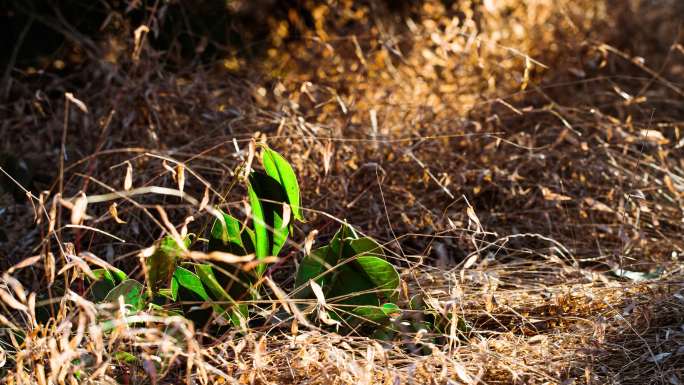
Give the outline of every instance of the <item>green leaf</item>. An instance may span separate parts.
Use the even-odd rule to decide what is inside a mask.
[[[299,287],[307,284],[310,279],[317,279],[317,283],[323,287],[325,284],[325,277],[318,277],[329,268],[336,265],[336,259],[329,246],[325,246],[311,251],[311,253],[303,258],[298,268],[295,280],[295,287]],[[330,267],[325,267],[327,263]]]
[[[122,271],[114,267],[111,267],[107,269],[104,268],[91,270],[98,280],[105,278],[109,280],[114,284],[120,283],[128,279],[128,276]]]
[[[109,270],[102,268],[100,269],[93,269],[92,272],[96,279],[96,281],[103,280],[110,282],[113,286],[115,283],[114,277]]]
[[[329,298],[331,303],[362,306],[362,305],[373,306],[379,306],[381,302],[378,297],[381,295],[373,283],[364,273],[359,267],[351,262],[337,266],[334,271],[330,273],[329,284],[325,298]]]
[[[122,351],[118,351],[120,352],[116,352],[114,357],[116,361],[128,363],[132,363],[137,361],[137,357],[132,354],[128,352]]]
[[[170,289],[171,293],[171,297],[175,302],[177,299],[178,295],[178,291],[179,285],[178,281],[174,276],[171,281]]]
[[[94,269],[92,271],[96,278],[97,278],[90,287],[89,290],[90,295],[95,302],[101,302],[105,299],[107,295],[116,285],[113,275],[106,269]]]
[[[172,281],[176,281],[178,286],[177,291],[177,300],[181,303],[181,307],[186,317],[194,322],[197,327],[203,327],[210,320],[212,313],[212,308],[207,308],[201,305],[209,301],[209,297],[198,276],[190,271],[182,267],[177,267],[174,273]]]
[[[265,221],[263,209],[260,200],[251,185],[248,185],[248,194],[250,202],[252,214],[252,218],[254,230],[255,252],[257,260],[261,260],[267,257],[269,254],[270,249],[269,244],[269,236]],[[257,273],[261,274],[265,271],[266,267],[265,265],[259,265],[257,268]]]
[[[202,299],[206,301],[209,300],[209,297],[205,290],[199,277],[195,274],[188,270],[184,268],[179,266],[175,270],[173,274],[173,278],[177,281],[177,285],[184,288],[189,290],[197,295]]]
[[[152,255],[147,260],[149,287],[152,294],[157,294],[159,289],[168,285],[170,279],[173,274],[177,264],[177,260],[182,251],[182,249],[171,236],[165,236],[161,241],[159,246]],[[189,236],[183,240],[186,250],[190,243]]]
[[[143,286],[140,282],[129,278],[113,288],[107,295],[104,300],[107,302],[118,302],[118,298],[123,295],[124,303],[133,307],[133,309],[138,310],[142,309],[144,305]]]
[[[160,245],[159,249],[164,252],[168,254],[178,254],[182,253],[183,249],[182,247],[178,245],[174,238],[169,235],[163,238]],[[184,248],[186,249],[190,246],[191,240],[188,236],[182,239]]]
[[[288,201],[291,207],[293,217],[298,220],[303,222],[304,220],[300,210],[300,191],[296,176],[291,166],[283,156],[267,147],[265,145],[262,150],[262,160],[264,168],[267,174],[278,181],[282,185],[286,192]]]
[[[358,235],[352,227],[345,223],[340,226],[340,227],[333,237],[329,243],[332,253],[338,257],[338,258],[342,258],[344,245],[350,240],[359,239]]]
[[[313,251],[302,260],[298,269],[295,281],[296,288],[304,285],[311,279],[315,279],[325,289],[327,285],[328,295],[335,297],[350,298],[342,301],[347,304],[370,305],[379,305],[378,296],[385,297],[387,293],[395,290],[399,284],[399,276],[394,267],[382,257],[383,253],[380,244],[368,237],[359,238],[355,231],[349,225],[343,224],[328,245]],[[330,268],[324,265],[337,267],[322,278],[324,272]],[[299,296],[308,296],[310,291],[304,288]],[[365,292],[356,298],[351,294]],[[342,265],[338,265],[341,260],[344,260]]]
[[[386,303],[381,306],[360,306],[353,309],[352,312],[353,313],[364,321],[369,321],[377,323],[385,323],[389,321],[390,317],[395,315],[401,312],[401,310],[396,304],[392,303]]]
[[[239,304],[226,292],[218,281],[214,273],[211,265],[205,264],[199,264],[194,267],[202,283],[209,289],[214,299],[224,302],[221,306],[217,304],[213,305],[214,311],[220,314],[226,313],[226,308],[231,309],[229,317],[234,326],[240,326],[240,315],[246,320],[248,310],[246,304]]]
[[[299,288],[295,295],[296,298],[311,298],[313,293],[307,282],[313,278],[322,287],[328,287],[329,282],[335,274],[332,271],[324,274],[327,270],[336,265],[337,258],[333,254],[329,246],[325,246],[311,251],[310,254],[305,256],[301,262],[296,273],[295,280],[295,288]]]
[[[213,224],[211,231],[211,236],[209,242],[209,251],[226,251],[238,255],[244,255],[248,254],[242,239],[241,229],[242,225],[236,218],[228,214],[221,212],[223,219],[225,222],[225,226],[216,218]]]
[[[101,268],[92,270],[93,273],[96,278],[93,282],[89,289],[90,297],[96,302],[102,302],[110,291],[118,284],[128,279],[127,275],[121,270],[114,268],[109,269]]]
[[[347,239],[346,243],[351,250],[351,255],[344,255],[345,258],[361,255],[380,256],[385,256],[381,246],[374,240],[367,237],[362,238],[354,239]]]
[[[251,229],[247,227],[245,227],[242,234],[243,245],[244,243],[249,254],[255,252],[256,239],[254,230]],[[249,245],[249,247],[246,246]]]
[[[255,251],[255,236],[254,231],[242,224],[235,218],[226,214],[222,214],[226,224],[225,233],[220,221],[216,220],[212,228],[212,233],[209,243],[209,251],[220,251],[229,252],[238,255],[246,255]],[[235,265],[221,262],[214,262],[212,272],[219,286],[232,298],[242,298],[248,285],[243,283],[249,282],[252,276],[245,272]],[[210,284],[203,279],[203,283],[211,291]],[[220,238],[226,236],[227,244]]]
[[[361,256],[354,261],[362,268],[364,272],[373,283],[375,287],[386,292],[392,292],[398,288],[400,281],[399,275],[394,266],[385,260],[374,256]]]
[[[222,301],[230,302],[234,302],[227,292],[223,288],[216,278],[211,265],[205,264],[199,264],[195,266],[195,270],[198,276],[201,281],[209,290],[213,296],[214,299]]]
[[[400,315],[401,311],[401,309],[396,304],[392,303],[386,303],[382,305],[381,309],[385,315],[390,316],[396,316]]]
[[[340,302],[345,304],[379,306],[381,299],[392,299],[399,284],[399,276],[394,267],[388,262],[381,258],[372,256],[363,256],[349,260],[336,268],[329,279],[331,281],[328,295],[332,298],[340,298],[335,302]]]
[[[302,289],[297,294],[297,298],[311,298],[312,292],[305,285],[311,279],[316,279],[323,289],[329,304],[353,306],[345,313],[351,313],[352,317],[347,317],[348,324],[353,325],[366,321],[378,324],[387,324],[391,316],[400,312],[398,306],[390,302],[397,294],[400,278],[394,266],[385,260],[382,246],[369,237],[359,237],[351,226],[343,224],[333,237],[328,245],[313,251],[303,259],[299,266],[295,280],[296,286]]]
[[[122,282],[128,279],[130,279],[129,278],[125,272],[116,268],[112,268],[111,271],[112,274],[115,279],[118,283]]]
[[[249,177],[250,184],[260,201],[262,208],[267,229],[269,233],[269,242],[271,246],[271,255],[277,256],[286,241],[289,231],[290,218],[285,222],[285,210],[290,208],[286,208],[287,202],[286,194],[282,185],[276,180],[269,175],[258,172],[252,172]]]
[[[289,232],[288,227],[289,223],[285,221],[281,213],[276,211],[274,214],[273,226],[272,247],[271,251],[272,255],[277,256],[284,245],[287,239]]]

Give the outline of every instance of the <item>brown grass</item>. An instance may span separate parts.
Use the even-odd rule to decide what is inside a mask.
[[[230,51],[223,62],[172,69],[163,66],[165,55],[142,40],[139,59],[133,60],[135,24],[98,40],[108,61],[88,59],[77,70],[61,77],[39,76],[19,71],[13,79],[13,99],[0,108],[4,146],[38,165],[54,181],[33,192],[32,204],[3,203],[2,225],[11,239],[0,249],[5,272],[0,293],[4,333],[1,348],[6,384],[117,383],[384,384],[530,383],[567,384],[677,384],[684,381],[684,281],[683,277],[684,121],[684,58],[681,4],[677,1],[507,0],[478,2],[461,1],[449,8],[436,1],[415,2],[397,10],[380,1],[306,5],[314,21],[309,27],[295,17],[267,19],[272,31],[261,58]],[[343,335],[287,322],[217,337],[204,335],[183,318],[166,318],[144,311],[132,324],[120,309],[84,300],[84,268],[94,255],[140,277],[138,253],[169,230],[156,206],[160,205],[178,231],[190,215],[189,232],[201,233],[213,217],[198,206],[207,188],[212,206],[240,209],[242,192],[228,188],[252,138],[264,140],[287,156],[298,170],[308,222],[298,227],[287,256],[270,275],[287,292],[307,234],[317,229],[317,244],[331,235],[343,219],[384,243],[404,280],[402,307],[416,294],[446,319],[465,319],[469,329],[447,324],[442,336],[407,332],[391,344],[355,334]],[[176,163],[184,164],[189,201],[158,193],[152,186],[177,189]],[[93,196],[123,191],[127,164],[132,165],[132,186],[144,194],[93,203]],[[82,191],[90,198],[82,228],[69,226],[74,199]],[[55,302],[49,323],[36,323],[35,306]],[[275,296],[257,304],[265,312],[277,312],[282,304]],[[139,361],[127,364],[116,358],[119,351],[134,351]],[[68,91],[87,106],[87,114],[65,100]],[[70,288],[64,297],[53,296],[47,286]],[[62,171],[58,161],[63,143],[67,155]],[[31,265],[7,271],[22,259]],[[115,201],[120,224],[108,208]],[[20,340],[10,330],[26,331]],[[406,311],[405,319],[421,315]]]

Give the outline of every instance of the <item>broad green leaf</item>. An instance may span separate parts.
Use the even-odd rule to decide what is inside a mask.
[[[112,283],[118,284],[123,281],[128,279],[128,276],[122,270],[112,267],[108,269],[103,268],[91,270],[98,280],[104,277],[112,281]]]
[[[183,248],[180,247],[172,236],[169,235],[162,238],[159,249],[168,254],[179,254],[182,252]],[[182,241],[186,250],[190,246],[191,240],[189,237],[185,237]]]
[[[108,281],[109,282],[114,285],[115,283],[114,277],[109,270],[102,268],[100,269],[93,269],[92,272],[95,277],[97,281],[102,280]]]
[[[96,302],[102,302],[110,291],[118,284],[127,279],[127,275],[119,269],[113,268],[108,270],[108,269],[101,268],[92,270],[92,271],[96,278],[90,287],[89,290],[91,298]]]
[[[303,222],[304,220],[300,210],[300,191],[296,176],[291,166],[283,156],[267,147],[265,145],[262,150],[262,160],[264,168],[267,174],[278,181],[283,187],[286,193],[288,202],[291,206],[293,218]]]
[[[380,306],[360,306],[353,309],[352,312],[353,313],[364,321],[369,321],[377,323],[384,323],[389,321],[390,317],[395,315],[401,312],[401,310],[396,304],[390,303],[386,303]]]
[[[400,282],[400,278],[398,273],[392,264],[381,258],[373,256],[361,256],[354,261],[361,267],[364,272],[373,283],[375,287],[385,291],[393,291],[397,289]]]
[[[254,230],[251,229],[247,227],[245,227],[243,231],[242,236],[243,243],[247,249],[248,253],[251,253],[255,252],[256,239]]]
[[[352,309],[351,311],[354,315],[353,319],[359,318],[358,321],[378,323],[384,322],[388,319],[387,315],[383,312],[379,306],[359,306]]]
[[[383,256],[384,254],[382,248],[376,241],[372,239],[367,237],[355,239],[347,239],[347,244],[353,251],[353,255],[344,255],[345,258],[361,255],[378,256]]]
[[[247,318],[247,313],[248,309],[246,304],[239,304],[225,291],[216,278],[211,265],[205,264],[199,264],[194,267],[200,279],[209,290],[213,296],[214,299],[224,302],[223,304],[219,305],[217,304],[213,305],[214,311],[220,314],[226,313],[226,308],[231,309],[229,317],[234,326],[240,326],[240,317]]]
[[[262,205],[257,195],[251,185],[248,185],[248,194],[250,202],[252,214],[252,219],[254,230],[255,252],[257,260],[261,260],[265,258],[269,255],[270,248],[269,241],[269,236],[264,217]],[[265,265],[259,265],[257,268],[257,273],[261,274],[265,271],[266,267]]]
[[[107,295],[116,285],[113,275],[108,270],[104,269],[95,269],[91,270],[97,279],[92,284],[89,289],[90,295],[95,302],[101,302],[105,299]]]
[[[391,264],[379,257],[363,256],[348,261],[342,265],[338,266],[331,274],[329,296],[339,298],[336,302],[340,302],[345,304],[379,306],[382,298],[391,299],[399,283],[399,275]]]
[[[242,241],[241,232],[242,224],[234,217],[228,214],[221,212],[225,225],[225,227],[219,219],[215,219],[211,229],[211,234],[209,246],[209,251],[214,251],[218,250],[231,252],[235,254],[242,255],[247,254]]]
[[[385,315],[395,317],[393,316],[397,316],[401,314],[401,309],[396,304],[392,303],[386,303],[381,306],[381,309]]]
[[[343,248],[346,243],[350,240],[359,239],[358,235],[352,227],[345,223],[340,226],[340,227],[333,237],[329,243],[332,253],[339,258],[343,258]]]
[[[273,230],[272,249],[271,251],[272,255],[277,256],[284,245],[287,239],[289,231],[288,227],[289,223],[285,222],[283,217],[282,212],[277,212],[277,210],[274,214],[274,218],[272,226]],[[282,206],[284,210],[284,206]]]
[[[218,237],[222,236],[221,221],[215,221],[209,243],[209,251],[220,251],[232,253],[238,255],[247,255],[255,252],[255,232],[233,217],[224,214],[224,218],[228,229],[229,242],[226,244]],[[234,264],[215,262],[212,269],[213,274],[220,287],[232,298],[239,299],[243,298],[252,279],[253,275],[243,271]],[[206,287],[211,291],[209,284],[203,280]]]
[[[132,306],[136,310],[140,310],[144,306],[143,289],[143,285],[139,282],[132,279],[124,281],[112,289],[107,295],[104,300],[108,302],[118,302],[118,297],[123,296],[125,304]]]
[[[123,351],[119,351],[115,353],[114,357],[116,361],[130,363],[136,362],[137,360],[136,356],[128,352]]]
[[[110,270],[113,276],[118,283],[122,282],[128,279],[129,279],[126,273],[121,270],[116,268],[113,268]]]
[[[176,267],[178,257],[181,253],[182,249],[171,236],[165,236],[161,241],[159,246],[152,255],[147,260],[149,287],[152,294],[156,294],[161,287],[167,286]],[[187,249],[191,240],[187,237],[183,241]]]
[[[345,317],[350,325],[365,321],[370,321],[377,324],[386,324],[392,315],[399,313],[400,309],[393,303],[384,303],[395,297],[400,281],[399,275],[394,267],[384,259],[384,253],[380,244],[368,237],[359,237],[351,226],[343,224],[333,237],[327,246],[314,250],[301,261],[295,280],[295,285],[303,288],[297,294],[297,298],[311,298],[313,293],[304,286],[311,279],[316,279],[323,289],[329,304],[338,306],[340,314],[351,313],[351,318]]]
[[[304,285],[311,279],[316,279],[326,292],[328,296],[337,298],[336,302],[348,304],[379,306],[379,297],[391,297],[387,294],[398,288],[399,280],[398,274],[392,265],[380,257],[373,256],[373,254],[382,256],[382,248],[378,243],[367,237],[359,238],[354,230],[349,226],[343,225],[334,236],[329,245],[315,250],[303,259],[299,267],[295,281],[296,288]],[[310,291],[304,288],[298,298],[310,296]],[[325,264],[336,267],[322,278],[323,273],[329,269]],[[344,264],[337,266],[343,258]],[[353,257],[363,254],[357,258]]]
[[[333,254],[329,246],[325,246],[317,249],[312,250],[310,254],[304,257],[300,264],[296,274],[295,283],[295,287],[299,287],[307,284],[310,279],[316,279],[320,286],[324,286],[326,282],[326,277],[318,277],[329,268],[336,265],[336,258]]]
[[[178,296],[178,291],[179,285],[178,281],[175,276],[172,278],[170,287],[171,297],[174,301],[176,301]]]
[[[350,262],[337,266],[334,271],[330,273],[329,283],[327,289],[324,287],[326,294],[326,298],[332,303],[362,306],[362,305],[375,306],[379,306],[381,302],[378,296],[380,294],[371,280],[359,268],[350,261]]]
[[[205,290],[199,277],[195,274],[188,270],[184,268],[179,266],[175,270],[173,274],[173,278],[177,281],[177,286],[185,288],[198,295],[202,299],[206,301],[209,300],[209,297]]]
[[[285,221],[285,217],[291,217],[292,214],[285,216],[285,210],[290,210],[290,207],[286,207],[287,203],[286,194],[281,184],[269,175],[258,172],[252,172],[249,178],[250,184],[260,201],[262,208],[265,223],[269,233],[269,242],[271,246],[270,255],[277,256],[284,244],[287,238],[289,230],[290,218]]]
[[[195,270],[197,274],[202,283],[208,288],[212,295],[214,299],[221,301],[230,302],[234,302],[232,298],[229,295],[223,288],[216,278],[211,265],[205,264],[199,264],[195,266]]]
[[[203,307],[202,304],[211,301],[199,277],[191,271],[179,266],[176,269],[173,276],[173,280],[177,281],[177,300],[181,303],[181,307],[186,317],[194,322],[197,327],[203,327],[210,320],[212,313],[212,308]]]

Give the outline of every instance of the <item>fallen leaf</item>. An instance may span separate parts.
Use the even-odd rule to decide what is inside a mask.
[[[109,212],[113,219],[119,224],[124,224],[127,222],[122,220],[118,217],[117,203],[115,202],[114,202],[109,206]]]
[[[658,144],[665,144],[669,143],[669,140],[663,136],[662,132],[655,130],[648,129],[644,129],[639,131],[639,139],[644,141],[653,143]]]
[[[72,225],[78,225],[82,223],[86,216],[87,200],[86,194],[82,192],[76,199],[73,206],[70,220]]]
[[[65,95],[66,99],[70,102],[77,106],[82,112],[87,113],[88,113],[88,111],[87,107],[84,102],[74,97],[75,96],[71,93],[67,92]]]
[[[668,352],[663,352],[650,357],[649,357],[648,361],[651,362],[659,363],[666,359],[672,355],[672,353]]]
[[[129,191],[132,187],[132,182],[133,178],[132,173],[133,173],[132,166],[130,162],[125,162],[127,163],[125,175],[124,180],[124,190]]]
[[[590,208],[594,210],[612,213],[615,211],[613,209],[601,202],[595,200],[592,198],[588,197],[584,199],[584,203],[588,205],[589,207]]]
[[[542,192],[543,197],[545,200],[552,201],[567,201],[572,200],[572,198],[568,196],[552,192],[551,190],[545,187],[540,187]]]

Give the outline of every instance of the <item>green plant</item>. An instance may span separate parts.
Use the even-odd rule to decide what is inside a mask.
[[[279,154],[265,146],[261,146],[261,159],[265,173],[254,171],[249,174],[247,185],[247,191],[251,212],[251,228],[247,221],[242,222],[233,216],[222,212],[222,217],[215,220],[210,233],[208,251],[223,251],[238,255],[254,254],[257,261],[262,261],[269,256],[278,256],[290,233],[293,220],[303,221],[300,206],[300,192],[297,178],[290,164]],[[202,282],[208,287],[213,299],[234,304],[238,300],[247,296],[258,297],[258,288],[252,287],[264,273],[266,264],[257,264],[255,275],[251,275],[229,264],[216,262],[213,266],[207,264],[197,265],[196,270]],[[246,318],[248,309],[242,304],[232,311],[231,320],[236,326],[241,317]]]
[[[359,237],[352,227],[343,224],[327,245],[314,250],[302,260],[296,275],[295,285],[302,288],[298,297],[311,298],[313,293],[306,285],[311,279],[320,285],[327,300],[332,304],[336,304],[340,314],[333,314],[334,318],[345,319],[351,324],[356,324],[360,321],[381,324],[387,323],[391,316],[400,312],[399,307],[394,303],[398,296],[400,277],[393,265],[386,261],[383,249],[377,242],[368,237]]]
[[[254,271],[247,272],[232,264],[219,262],[200,263],[184,260],[183,255],[193,245],[190,236],[178,240],[170,236],[163,237],[145,262],[146,280],[144,284],[129,278],[121,270],[94,270],[95,278],[89,293],[95,300],[115,302],[122,296],[125,304],[133,311],[139,311],[147,306],[171,313],[179,311],[198,325],[205,325],[214,313],[221,319],[236,326],[244,325],[249,315],[249,308],[244,303],[244,299],[258,299],[260,289],[257,285],[266,268],[265,258],[279,255],[291,233],[293,221],[303,221],[300,205],[300,191],[296,176],[291,166],[280,154],[262,145],[260,155],[264,172],[251,171],[245,181],[250,214],[243,221],[221,210],[220,217],[215,219],[208,237],[208,252],[225,252],[240,256],[253,255],[257,263]],[[314,250],[303,258],[296,275],[296,285],[301,289],[296,296],[303,298],[313,298],[309,283],[312,279],[322,288],[323,294],[336,307],[331,316],[348,324],[387,324],[391,316],[401,313],[396,301],[400,279],[395,268],[387,261],[382,247],[371,238],[359,236],[353,228],[344,224],[327,245]]]
[[[232,265],[218,262],[211,264],[182,261],[182,255],[191,245],[191,237],[185,237],[180,245],[172,236],[166,236],[159,242],[151,256],[146,259],[146,285],[129,278],[120,270],[99,269],[94,271],[95,279],[90,288],[91,297],[97,301],[116,301],[122,295],[125,304],[135,311],[142,309],[147,305],[159,308],[166,303],[178,303],[183,313],[198,324],[205,324],[213,312],[228,318],[233,325],[240,325],[248,316],[248,307],[238,301],[247,296],[257,297],[258,289],[253,286],[263,274],[266,268],[265,262],[258,264],[253,274],[242,271]],[[223,251],[238,255],[254,254],[256,262],[263,262],[268,256],[278,256],[285,244],[294,220],[303,221],[300,206],[300,190],[294,171],[287,161],[279,154],[266,146],[261,145],[261,160],[265,172],[251,171],[246,182],[251,220],[241,221],[223,211],[213,224],[209,236],[208,252]]]

